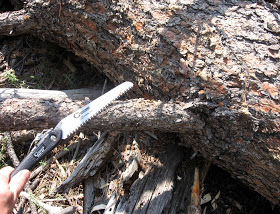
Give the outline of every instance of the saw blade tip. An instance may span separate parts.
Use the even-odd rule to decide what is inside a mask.
[[[117,99],[122,95],[132,88],[134,84],[133,83],[129,81],[126,81],[124,82],[115,88],[115,90],[119,90],[115,97],[110,97],[113,99],[109,99],[110,101],[102,106],[95,114],[91,115],[90,116],[87,120],[83,121],[78,125],[74,128],[65,132],[62,132],[62,139],[66,139],[69,137],[79,129],[86,123],[94,117],[94,115],[96,115],[98,114],[106,108],[111,102],[112,101]],[[63,131],[63,128],[62,122],[65,119],[61,120],[57,126],[59,128]],[[84,108],[89,105],[91,104],[89,103],[89,104],[83,107]],[[113,92],[113,88],[111,91],[111,93]],[[100,99],[102,97],[101,95]],[[110,91],[109,92],[106,93],[109,93]],[[74,114],[73,112],[72,114]]]
[[[133,87],[133,83],[129,81],[125,81],[124,83],[121,83],[126,85],[130,88]]]

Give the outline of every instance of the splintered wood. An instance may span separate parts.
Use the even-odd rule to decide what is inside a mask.
[[[92,146],[71,175],[56,189],[60,192],[64,191],[68,191],[67,190],[75,185],[79,184],[83,179],[85,179],[90,176],[94,176],[99,168],[102,166],[108,157],[108,154],[111,150],[113,145],[114,139],[113,137],[109,138],[105,141],[105,138],[107,134],[108,133],[104,132],[93,146]]]
[[[117,208],[116,213],[120,214],[133,213],[162,213],[168,203],[171,199],[173,194],[173,189],[175,185],[175,174],[176,168],[182,159],[183,155],[182,149],[178,146],[169,144],[168,146],[167,153],[160,156],[160,158],[149,167],[141,179],[136,180],[131,187],[129,196],[123,198]]]
[[[86,179],[84,185],[84,213],[94,213],[98,211],[106,213],[122,214],[137,213],[178,213],[178,211],[187,211],[192,206],[192,202],[195,201],[194,205],[199,209],[199,189],[200,187],[197,175],[199,167],[196,160],[190,160],[191,154],[186,154],[183,147],[177,146],[174,140],[153,135],[144,133],[133,135],[129,133],[125,134],[110,135],[107,137],[103,134],[83,158],[70,177],[57,188],[58,192],[66,190],[79,184],[82,180]],[[113,147],[114,152],[103,156],[102,161],[98,159],[92,158],[93,147],[96,154],[102,153],[104,144],[99,144],[107,142]],[[182,181],[177,178],[177,167],[182,163],[183,159],[186,166],[184,173],[181,175]],[[193,185],[196,185],[197,190],[193,191]],[[163,141],[160,145],[155,141]],[[195,192],[196,196],[192,195]],[[102,192],[101,196],[99,192]]]

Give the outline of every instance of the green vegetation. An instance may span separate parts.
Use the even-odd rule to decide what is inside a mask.
[[[60,194],[56,194],[55,197],[57,199],[63,199],[63,196]]]
[[[66,147],[62,149],[65,151],[70,151],[69,148]]]
[[[7,71],[6,70],[5,75],[7,80],[9,84],[13,86],[14,87],[18,88],[21,87],[25,87],[26,83],[25,85],[25,80],[19,80],[15,73],[16,72],[12,69],[11,69]]]
[[[47,161],[45,161],[41,160],[39,163],[40,165],[45,166],[48,164]]]

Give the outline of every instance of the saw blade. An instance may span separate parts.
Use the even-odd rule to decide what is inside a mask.
[[[56,127],[62,130],[62,139],[65,139],[73,133],[84,124],[101,111],[114,100],[121,96],[123,94],[131,88],[133,87],[133,83],[129,82],[124,82],[103,95],[71,114],[59,122]]]

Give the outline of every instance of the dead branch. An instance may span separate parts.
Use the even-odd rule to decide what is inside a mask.
[[[30,196],[27,192],[21,192],[20,195],[30,200],[35,204],[46,210],[49,214],[71,214],[75,212],[75,207],[68,207],[64,209],[65,208],[60,207],[52,206],[39,200],[35,198]]]
[[[194,105],[193,103],[173,103],[158,101],[139,99],[133,99],[135,100],[119,101],[115,101],[110,105],[101,113],[95,117],[92,121],[87,124],[86,128],[92,130],[123,130],[127,131],[136,130],[155,130],[171,132],[186,132],[196,130],[201,130],[204,126],[204,122],[197,116],[187,109]],[[64,101],[32,99],[7,99],[0,101],[0,130],[33,129],[44,129],[49,127],[53,127],[62,119],[82,106],[85,102],[79,101],[62,100]]]
[[[91,88],[64,90],[58,91],[60,90],[46,90],[30,89],[26,89],[18,88],[20,89],[10,88],[0,88],[0,100],[5,99],[10,99],[14,98],[23,99],[38,99],[51,100],[49,99],[60,100],[68,99],[77,100],[83,100],[86,98],[91,99],[95,99],[101,95],[103,90],[103,86],[97,86],[93,88]],[[110,84],[110,86],[106,88],[106,91],[113,87]]]
[[[6,139],[7,147],[7,152],[14,166],[17,167],[19,164],[20,163],[18,158],[15,152],[12,141],[11,134],[10,132],[6,132],[4,135]]]

